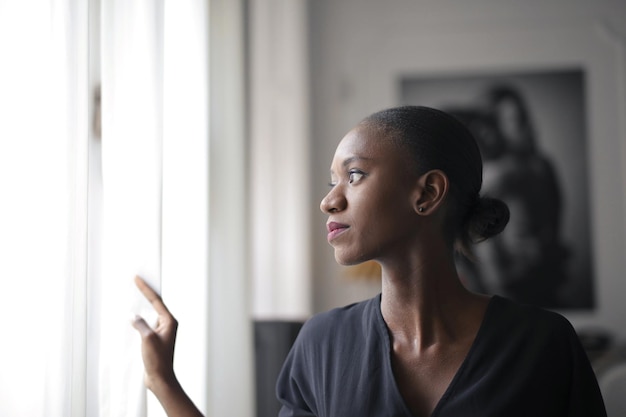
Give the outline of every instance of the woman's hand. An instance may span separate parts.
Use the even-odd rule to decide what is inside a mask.
[[[142,354],[145,370],[144,380],[146,387],[152,391],[161,403],[168,417],[203,417],[201,413],[184,391],[176,378],[173,368],[173,362],[176,334],[178,323],[169,311],[158,294],[153,290],[139,277],[135,277],[135,282],[138,288],[151,304],[157,313],[158,317],[156,328],[152,329],[141,317],[137,316],[132,324],[140,332],[142,339]]]
[[[154,392],[164,386],[172,386],[177,384],[173,368],[173,362],[175,342],[178,323],[169,311],[158,294],[148,286],[144,280],[137,276],[135,280],[135,284],[157,312],[158,316],[156,328],[152,329],[141,316],[136,316],[132,324],[134,328],[138,330],[142,338],[142,354],[145,370],[144,382],[147,388]]]

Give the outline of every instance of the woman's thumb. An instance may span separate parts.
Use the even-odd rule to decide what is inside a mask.
[[[152,328],[148,325],[142,317],[138,315],[137,315],[132,319],[131,323],[134,328],[144,337],[148,336],[153,333],[153,332]]]

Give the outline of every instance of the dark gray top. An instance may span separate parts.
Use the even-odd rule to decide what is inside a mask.
[[[556,313],[517,303],[495,295],[491,300],[479,331],[467,356],[430,417],[501,417],[530,416],[605,417],[606,413],[596,379],[588,359],[572,326],[564,317]],[[397,387],[392,371],[390,337],[381,313],[379,297],[316,315],[305,323],[284,364],[277,382],[277,396],[282,405],[279,416],[356,417],[373,416],[412,417]]]

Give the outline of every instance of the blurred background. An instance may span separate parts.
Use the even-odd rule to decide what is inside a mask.
[[[326,241],[325,217],[317,208],[327,189],[329,166],[337,143],[350,128],[375,110],[402,104],[421,104],[450,110],[476,134],[485,163],[485,193],[500,197],[511,206],[513,218],[508,230],[495,241],[477,246],[478,264],[458,259],[463,280],[472,290],[500,294],[561,312],[574,324],[592,359],[612,417],[625,413],[626,278],[626,3],[622,0],[472,1],[346,0],[180,0],[176,2],[137,0],[0,0],[0,270],[0,311],[7,319],[0,354],[0,416],[160,416],[159,406],[142,387],[138,339],[128,323],[128,314],[151,314],[131,285],[137,272],[157,288],[181,323],[176,356],[176,373],[200,409],[209,415],[270,416],[278,414],[273,382],[302,322],[317,312],[372,297],[380,291],[379,270],[371,263],[349,268],[338,266]]]

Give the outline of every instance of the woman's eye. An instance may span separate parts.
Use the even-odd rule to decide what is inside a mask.
[[[350,171],[349,176],[349,183],[351,184],[358,181],[362,179],[364,175],[364,173],[360,171]]]

